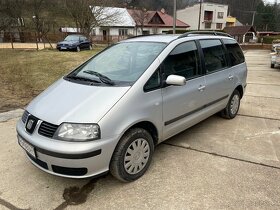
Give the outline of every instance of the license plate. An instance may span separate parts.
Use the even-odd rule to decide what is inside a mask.
[[[20,146],[27,152],[32,156],[35,158],[36,158],[36,155],[34,147],[27,142],[19,136],[18,137],[18,141]]]
[[[62,50],[68,49],[65,47],[61,47],[61,51]]]

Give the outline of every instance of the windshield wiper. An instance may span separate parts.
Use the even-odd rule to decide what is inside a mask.
[[[78,76],[70,75],[65,78],[76,80],[89,81],[89,82],[100,83],[100,81],[88,78]]]
[[[93,75],[99,78],[101,82],[105,83],[106,84],[113,85],[115,84],[111,79],[104,75],[95,71],[89,70],[85,70],[87,71],[83,71],[83,73],[87,73],[88,74]]]

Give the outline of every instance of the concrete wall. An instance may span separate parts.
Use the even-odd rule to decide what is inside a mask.
[[[226,25],[226,21],[228,10],[228,6],[226,5],[211,3],[203,3],[202,5],[201,12],[201,16],[200,29],[203,30],[217,30],[217,26],[216,28],[217,23],[221,23],[222,25],[222,30]],[[191,7],[186,7],[185,9],[179,10],[177,12],[177,18],[182,21],[188,23],[190,26],[189,30],[197,30],[198,28],[199,16],[199,12],[200,6],[201,5],[197,4]],[[213,18],[211,24],[211,28],[205,28],[205,26],[204,15],[205,11],[213,11]],[[222,19],[218,19],[218,12],[223,12],[224,14]]]

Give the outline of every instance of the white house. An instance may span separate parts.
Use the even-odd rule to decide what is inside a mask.
[[[228,11],[228,5],[219,4],[213,3],[202,3],[201,6],[201,10],[200,29],[203,30],[221,30],[226,26],[226,22]],[[190,26],[189,30],[198,30],[199,24],[200,5],[199,3],[181,10],[177,10],[177,18],[183,22],[187,22]]]
[[[104,7],[100,13],[99,12],[100,16],[96,17],[100,22],[100,26],[93,29],[92,34],[96,36],[95,38],[101,40],[107,40],[110,36],[113,40],[115,35],[116,40],[120,37],[134,36],[135,34],[135,29],[136,23],[125,8],[108,7]],[[94,7],[91,9],[95,10],[96,9],[101,9],[98,7]]]
[[[109,7],[97,7],[90,7],[90,8],[95,16],[95,19],[99,22],[99,26],[94,28],[91,33],[93,41],[102,42],[121,41],[119,40],[125,39],[130,36],[135,36],[145,34],[155,34],[168,33],[173,27],[173,17],[167,14],[164,10],[158,11],[144,11],[142,20],[136,17],[142,12],[138,10],[129,10],[125,8]],[[176,22],[176,29],[184,31],[188,29],[189,25],[177,19]],[[71,32],[73,33],[78,32],[79,29],[73,28],[61,28],[61,32]]]

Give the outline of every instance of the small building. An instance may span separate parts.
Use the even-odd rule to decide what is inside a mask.
[[[212,3],[201,3],[201,11],[200,8],[200,3],[194,5],[181,10],[177,10],[177,18],[183,22],[187,22],[190,26],[189,30],[221,30],[226,26],[226,22],[228,11],[228,5]],[[201,13],[200,24],[199,21],[199,17]]]
[[[135,30],[136,24],[135,22],[128,12],[126,8],[108,7],[104,7],[102,10],[102,17],[98,16],[97,20],[98,22],[98,18],[105,19],[106,17],[107,16],[113,20],[103,21],[102,20],[100,26],[93,29],[92,34],[96,37],[94,38],[100,41],[108,41],[109,38],[113,41],[119,41],[120,39],[124,39],[128,37],[129,36],[135,36]]]
[[[256,36],[256,32],[253,26],[249,25],[244,25],[246,26],[242,26],[226,27],[225,26],[224,31],[229,34],[236,39],[239,43],[252,42],[256,42],[257,38]]]
[[[80,28],[68,27],[61,27],[60,26],[59,31],[68,35],[69,34],[77,34],[81,32]]]
[[[244,25],[242,23],[238,21],[236,17],[228,16],[226,19],[226,27],[242,26]]]
[[[154,34],[158,34],[167,33],[171,30],[173,29],[173,17],[166,13],[164,9],[160,11],[151,11],[133,10],[129,9],[131,10],[127,10],[136,23],[136,35]],[[176,30],[184,30],[186,31],[190,26],[186,23],[177,19],[176,22]]]

